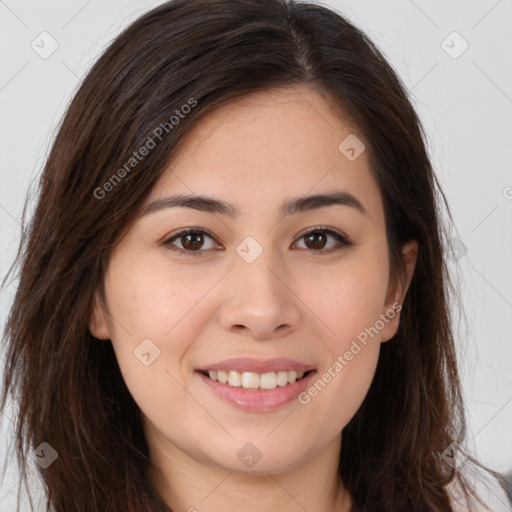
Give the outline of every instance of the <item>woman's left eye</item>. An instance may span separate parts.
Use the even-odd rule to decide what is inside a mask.
[[[184,255],[196,256],[200,254],[204,248],[205,238],[209,239],[214,242],[213,238],[209,233],[202,229],[198,228],[185,228],[161,243],[172,250]],[[345,236],[331,229],[320,227],[308,231],[300,235],[299,240],[303,239],[312,246],[308,247],[306,245],[306,250],[321,253],[330,253],[339,250],[345,246],[349,246],[354,245]],[[329,237],[333,238],[338,242],[327,249],[325,247]],[[215,243],[211,244],[205,249],[210,249],[215,248]],[[179,241],[182,247],[176,246],[175,241]]]
[[[341,249],[345,246],[350,246],[354,244],[348,240],[347,237],[333,230],[326,228],[315,228],[303,234],[298,239],[305,239],[315,247],[305,247],[309,250],[324,253],[329,253],[337,251]],[[321,250],[325,248],[326,242],[329,237],[334,238],[338,243],[327,249]],[[322,247],[318,247],[319,244]]]

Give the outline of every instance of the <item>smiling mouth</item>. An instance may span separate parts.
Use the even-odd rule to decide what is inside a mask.
[[[209,371],[205,370],[198,370],[198,372],[204,375],[212,380],[233,388],[265,391],[288,386],[303,379],[316,370],[311,370],[304,372],[299,372],[292,370],[283,370],[263,373],[222,370]]]

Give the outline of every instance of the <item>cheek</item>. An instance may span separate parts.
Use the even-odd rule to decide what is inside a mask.
[[[302,404],[309,408],[313,418],[318,418],[318,429],[329,429],[331,434],[338,432],[346,425],[358,410],[366,395],[373,379],[380,352],[380,317],[384,306],[388,277],[387,260],[361,257],[338,271],[332,273],[330,281],[324,281],[321,293],[310,294],[308,303],[328,328],[322,330],[327,334],[320,339],[323,351],[322,366],[316,379],[300,399]],[[330,422],[322,423],[326,417],[330,418]]]
[[[320,418],[329,418],[327,425],[331,435],[335,435],[347,425],[357,412],[364,400],[372,383],[380,352],[380,343],[375,343],[371,345],[361,346],[360,352],[355,353],[350,361],[344,356],[338,361],[339,365],[333,365],[328,369],[329,381],[322,392],[325,396],[317,396],[318,402],[318,407],[314,415]],[[323,376],[319,376],[320,381],[326,380],[326,372]]]
[[[213,272],[198,279],[197,272],[180,272],[161,259],[146,260],[137,259],[136,255],[117,261],[111,266],[115,270],[106,276],[107,299],[110,308],[112,340],[120,349],[124,346],[132,350],[146,338],[151,339],[162,351],[172,338],[193,315],[197,323],[195,308],[218,279],[218,273]],[[179,351],[179,346],[174,346],[175,349]]]
[[[315,293],[306,293],[306,288],[301,294],[307,298],[307,304],[315,315],[322,320],[326,327],[326,335],[325,339],[331,354],[343,352],[349,348],[351,341],[361,334],[362,339],[369,329],[376,338],[373,328],[383,310],[387,288],[388,276],[387,261],[370,258],[366,258],[362,255],[353,259],[337,269],[322,277],[312,276],[305,285],[309,285],[309,290],[316,290]]]
[[[193,324],[189,321],[206,284],[186,283],[176,275],[170,275],[157,261],[153,265],[148,262],[142,263],[133,257],[122,262],[116,261],[115,271],[106,276],[107,299],[110,309],[110,325],[112,345],[125,383],[133,398],[145,415],[158,422],[168,422],[162,400],[165,395],[165,403],[178,403],[185,404],[189,398],[183,388],[184,378],[181,372],[180,363],[187,349],[189,342],[184,330],[189,334]]]
[[[319,431],[326,437],[337,435],[350,421],[359,409],[367,394],[373,379],[379,356],[381,344],[378,339],[368,339],[363,342],[356,338],[350,336],[346,338],[339,338],[328,347],[330,356],[326,358],[321,368],[309,387],[299,397],[299,401],[307,411],[307,415],[315,423],[310,427]]]
[[[111,340],[122,375],[131,394],[143,412],[149,417],[156,420],[165,409],[162,405],[162,392],[165,396],[165,402],[187,404],[191,397],[182,389],[190,375],[183,374],[183,361],[191,349],[191,340],[198,338],[211,317],[211,311],[205,311],[208,293],[219,279],[218,272],[213,271],[197,280],[197,271],[182,272],[172,271],[170,266],[154,260],[139,261],[133,256],[122,261],[118,259],[112,266],[113,271],[106,276],[107,299],[111,314],[110,321]]]

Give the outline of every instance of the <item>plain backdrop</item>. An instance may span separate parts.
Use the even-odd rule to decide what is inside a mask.
[[[467,321],[457,326],[457,346],[469,420],[468,448],[484,462],[503,472],[512,470],[512,270],[512,127],[512,0],[426,0],[331,0],[322,3],[341,12],[367,33],[384,53],[411,92],[413,102],[427,131],[429,149],[434,167],[454,217],[451,268],[458,275]],[[27,191],[38,178],[61,116],[85,73],[108,43],[130,22],[160,2],[148,0],[39,0],[0,0],[0,241],[0,275],[4,275],[13,259],[19,240],[21,211]],[[14,511],[16,473],[11,469],[0,491],[0,511]],[[15,282],[0,293],[0,327],[4,325],[14,288]],[[12,437],[12,418],[3,417],[0,435],[0,458],[4,459],[5,441]]]

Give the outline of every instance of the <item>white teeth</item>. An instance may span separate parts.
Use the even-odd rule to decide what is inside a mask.
[[[260,383],[260,378],[258,374],[257,373],[249,372],[244,372],[243,371],[241,380],[242,384],[242,387],[248,389],[256,389],[259,387]]]
[[[305,372],[289,371],[282,371],[261,373],[251,372],[245,372],[218,370],[220,371],[207,371],[210,378],[223,384],[227,384],[234,387],[241,387],[245,389],[260,389],[269,390],[284,386],[295,382],[303,377]]]
[[[231,371],[229,372],[228,381],[229,385],[235,387],[240,387],[242,384],[241,374],[239,372],[235,371]]]
[[[288,382],[288,372],[286,371],[278,371],[277,374],[277,385],[280,386],[285,386]]]
[[[277,386],[277,377],[276,372],[269,372],[260,375],[260,387],[263,389],[275,389]]]

